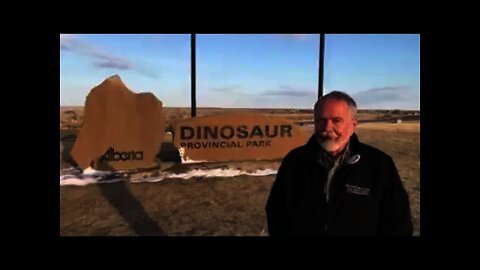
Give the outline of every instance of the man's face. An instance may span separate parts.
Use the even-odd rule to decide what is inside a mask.
[[[348,104],[344,100],[327,99],[315,107],[314,117],[315,119],[315,132],[317,140],[322,147],[333,156],[337,155],[343,148],[347,144],[350,137],[355,130],[358,121],[352,117]]]

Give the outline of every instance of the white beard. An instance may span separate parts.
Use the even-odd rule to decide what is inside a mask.
[[[339,150],[340,147],[340,143],[333,140],[328,140],[321,142],[321,146],[325,151],[329,152],[333,152]]]
[[[329,130],[331,131],[325,131],[321,132],[321,136],[323,137],[323,141],[320,143],[323,149],[324,149],[328,152],[333,152],[338,150],[341,144],[339,140],[341,135],[337,131],[333,130]]]

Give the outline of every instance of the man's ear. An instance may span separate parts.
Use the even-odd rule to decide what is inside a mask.
[[[356,128],[358,123],[358,119],[356,117],[354,118],[353,119],[353,128],[355,129]]]

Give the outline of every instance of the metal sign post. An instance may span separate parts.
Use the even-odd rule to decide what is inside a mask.
[[[319,73],[318,92],[318,98],[322,97],[323,96],[323,92],[324,72],[324,56],[325,38],[325,34],[320,34],[320,42],[319,61]]]

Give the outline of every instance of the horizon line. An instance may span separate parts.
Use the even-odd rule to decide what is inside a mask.
[[[289,110],[293,110],[291,109],[300,110],[313,110],[313,108],[309,108],[289,107],[223,107],[203,106],[197,106],[196,109],[268,109]],[[409,109],[389,108],[356,108],[359,110],[390,110],[411,111],[420,111],[420,108],[416,109]],[[161,108],[168,108],[191,109],[191,106],[165,106]],[[79,107],[85,107],[85,105],[60,105],[60,108]]]

